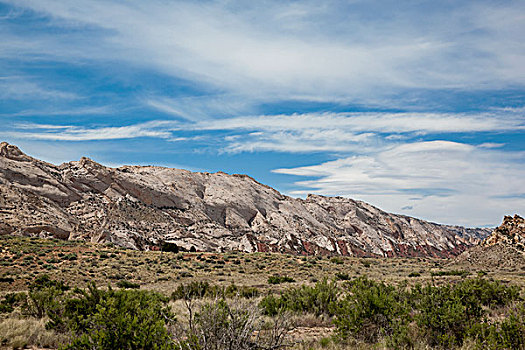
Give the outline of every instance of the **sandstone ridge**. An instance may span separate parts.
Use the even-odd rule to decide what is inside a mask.
[[[304,200],[286,196],[248,176],[219,173],[199,173],[176,169],[152,166],[125,166],[110,169],[87,158],[58,165],[49,164],[26,155],[15,146],[2,142],[0,146],[0,234],[15,234],[33,236],[49,236],[65,239],[82,239],[97,242],[108,242],[134,249],[152,249],[164,242],[169,242],[183,249],[205,251],[239,250],[249,252],[262,251],[283,252],[297,254],[332,254],[362,256],[422,256],[445,257],[457,255],[470,246],[478,244],[490,231],[483,229],[467,229],[462,227],[441,225],[405,216],[387,213],[369,204],[347,198],[310,195]]]

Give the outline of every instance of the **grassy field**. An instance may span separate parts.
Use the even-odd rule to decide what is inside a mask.
[[[365,275],[370,280],[396,286],[410,286],[430,284],[434,286],[445,286],[479,276],[500,281],[505,285],[515,285],[521,287],[525,286],[525,274],[521,268],[492,269],[438,259],[418,258],[359,258],[332,256],[297,256],[268,253],[201,253],[143,252],[120,249],[113,246],[80,242],[5,236],[0,238],[0,297],[12,292],[26,291],[36,277],[45,274],[72,287],[85,288],[90,281],[106,290],[109,284],[115,289],[124,281],[140,286],[140,290],[154,291],[169,296],[181,286],[196,282],[206,282],[210,285],[225,288],[232,285],[255,288],[259,295],[248,302],[256,306],[265,295],[280,293],[292,287],[313,286],[324,279],[333,280],[339,285]],[[294,348],[302,349],[338,347],[328,340],[334,329],[331,316],[306,313],[293,316],[294,328],[289,335]],[[0,339],[6,347],[16,345],[9,337],[21,336],[20,345],[31,341],[16,333],[17,329],[41,329],[32,339],[40,337],[54,337],[45,328],[41,320],[31,319],[24,320],[17,316],[3,314],[0,324]],[[181,318],[187,317],[187,308],[182,300],[170,300],[169,306]],[[370,343],[353,342],[352,348],[370,348]],[[46,343],[53,344],[60,343],[60,335],[55,339]],[[377,343],[374,347],[381,348],[386,344]],[[33,340],[34,344],[47,342]],[[469,348],[467,342],[463,347]]]

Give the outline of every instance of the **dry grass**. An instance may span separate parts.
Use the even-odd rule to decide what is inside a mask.
[[[101,287],[111,283],[114,287],[119,280],[126,280],[140,284],[142,289],[154,290],[169,295],[179,284],[194,281],[207,281],[211,284],[226,286],[232,284],[256,287],[264,291],[279,291],[291,285],[311,284],[324,278],[332,279],[338,275],[350,278],[365,275],[372,279],[396,284],[405,281],[409,284],[431,282],[435,284],[444,284],[463,278],[459,276],[431,276],[432,272],[460,269],[467,270],[472,277],[484,268],[470,264],[456,263],[452,266],[448,260],[421,258],[403,258],[305,257],[271,253],[181,253],[141,252],[121,249],[111,246],[79,242],[48,240],[7,236],[0,236],[0,277],[9,278],[0,283],[0,292],[14,291],[27,289],[27,284],[40,274],[46,273],[73,286],[83,287],[91,280]],[[525,282],[524,270],[515,268],[486,270],[487,276],[523,286]],[[290,276],[298,282],[273,285],[268,284],[268,277],[273,275]]]
[[[63,335],[45,329],[46,320],[42,319],[24,318],[25,319],[15,318],[8,318],[0,321],[0,344],[5,347],[12,348],[22,348],[28,345],[35,345],[42,348],[57,348],[62,344],[67,343],[67,338]]]

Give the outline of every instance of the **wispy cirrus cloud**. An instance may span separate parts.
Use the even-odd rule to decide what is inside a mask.
[[[154,137],[163,138],[176,137],[176,133],[181,131],[199,134],[224,131],[234,132],[223,138],[223,150],[233,152],[268,150],[283,152],[334,151],[332,152],[353,151],[356,146],[363,147],[370,141],[377,148],[378,142],[389,143],[418,135],[450,133],[509,132],[525,131],[525,121],[520,113],[485,113],[463,114],[439,113],[388,113],[364,112],[362,113],[314,113],[283,115],[267,115],[210,119],[197,118],[191,121],[190,116],[179,121],[171,120],[158,120],[126,126],[113,127],[103,126],[84,127],[30,123],[16,123],[13,129],[38,129],[37,133],[29,133],[13,130],[10,134],[25,138],[68,140],[96,140],[105,138]],[[492,148],[502,146],[496,143],[484,143],[481,147]],[[175,109],[166,111],[180,115]]]
[[[19,130],[6,132],[5,135],[17,139],[45,140],[64,141],[86,141],[127,139],[143,137],[170,139],[173,135],[168,131],[163,128],[171,123],[166,121],[154,121],[145,123],[126,126],[100,127],[95,127],[91,128],[78,126],[66,125],[52,125],[28,123],[24,124],[19,124],[15,127]]]
[[[38,100],[72,100],[80,98],[80,97],[77,93],[61,90],[48,86],[36,81],[31,80],[27,77],[15,76],[5,76],[0,78],[0,100],[25,100],[29,99]]]
[[[525,26],[520,18],[525,6],[517,2],[496,5],[490,2],[451,3],[438,7],[431,2],[414,4],[330,1],[321,6],[317,2],[285,3],[273,1],[247,6],[241,2],[141,2],[73,1],[65,3],[48,0],[6,1],[16,7],[30,9],[41,15],[50,25],[69,30],[73,39],[79,30],[91,31],[92,41],[72,43],[45,31],[39,33],[37,46],[29,43],[22,49],[23,36],[8,30],[5,43],[14,42],[13,49],[5,44],[4,55],[13,55],[15,50],[30,55],[38,54],[64,59],[116,60],[154,68],[164,73],[235,94],[266,100],[302,98],[316,100],[344,99],[354,101],[364,100],[371,95],[376,99],[397,89],[436,89],[451,88],[488,89],[525,83],[525,70],[521,64],[525,57],[525,51],[521,38]],[[425,12],[425,21],[420,19],[420,12]]]

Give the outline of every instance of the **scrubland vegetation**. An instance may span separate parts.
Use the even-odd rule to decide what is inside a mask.
[[[2,238],[2,265],[0,269],[0,347],[23,347],[28,345],[46,348],[77,349],[277,349],[281,348],[302,349],[525,349],[525,308],[520,271],[469,271],[457,266],[445,266],[441,260],[415,259],[376,259],[300,257],[274,254],[137,252],[75,242],[58,242],[21,238]]]

